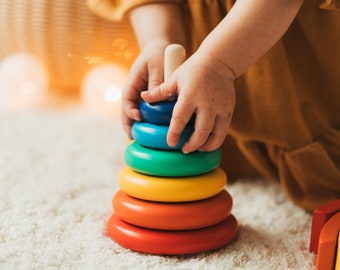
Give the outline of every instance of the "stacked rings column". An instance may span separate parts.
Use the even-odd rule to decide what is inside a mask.
[[[144,122],[136,122],[132,128],[132,134],[135,141],[126,148],[124,156],[127,166],[123,168],[118,178],[120,189],[115,195],[112,202],[114,212],[107,223],[107,231],[111,238],[119,244],[127,248],[144,253],[174,255],[195,253],[212,250],[226,245],[235,238],[238,228],[237,219],[231,214],[232,208],[232,198],[225,188],[227,177],[224,171],[218,167],[221,159],[220,149],[210,152],[195,152],[188,154],[182,154],[181,149],[184,142],[188,140],[194,129],[192,120],[185,129],[176,148],[170,148],[166,142],[166,135],[169,127],[175,100],[151,104],[142,101],[140,110]]]

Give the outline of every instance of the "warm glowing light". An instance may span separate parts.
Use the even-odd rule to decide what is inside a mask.
[[[48,76],[44,65],[38,58],[33,55],[26,53],[17,53],[8,56],[0,62],[0,106],[13,109],[20,109],[40,105],[47,92],[48,86]]]
[[[97,115],[106,116],[117,116],[120,111],[120,102],[121,98],[122,90],[127,79],[128,71],[124,68],[115,64],[102,64],[98,65],[92,69],[84,76],[81,88],[81,95],[84,106],[91,112]]]
[[[114,103],[119,101],[121,97],[121,91],[118,87],[114,86],[113,86],[106,88],[104,95],[105,100],[109,103]]]

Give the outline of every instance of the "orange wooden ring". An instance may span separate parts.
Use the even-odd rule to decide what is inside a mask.
[[[214,225],[224,220],[230,215],[232,207],[232,198],[226,190],[221,191],[219,194],[210,198],[203,200],[188,202],[176,203],[154,202],[138,199],[130,196],[121,190],[115,194],[112,203],[113,209],[116,215],[126,222],[139,226],[153,229],[172,230],[186,230],[202,228]]]
[[[231,242],[237,234],[238,228],[238,223],[235,217],[231,215],[221,223],[202,229],[174,231],[158,230],[148,229],[130,224],[120,219],[117,215],[112,214],[107,224],[107,230],[110,237],[116,242],[122,246],[130,249],[136,251],[153,254],[174,255],[191,254],[213,250],[224,246]]]

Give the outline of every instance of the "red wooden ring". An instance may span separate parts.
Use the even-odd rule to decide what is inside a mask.
[[[231,215],[221,223],[202,229],[174,231],[158,230],[147,229],[130,224],[120,219],[117,215],[112,214],[107,224],[107,230],[110,237],[117,243],[126,248],[136,251],[153,254],[174,255],[178,255],[191,254],[213,250],[225,246],[233,240],[237,234],[238,228],[238,223],[235,217]]]
[[[221,222],[230,215],[232,207],[232,198],[226,190],[221,191],[219,194],[210,198],[203,200],[188,202],[171,203],[159,202],[154,202],[138,199],[128,195],[124,191],[120,190],[115,195],[112,201],[113,209],[116,215],[126,222],[139,226],[153,229],[170,230],[186,230],[202,228],[214,225]]]

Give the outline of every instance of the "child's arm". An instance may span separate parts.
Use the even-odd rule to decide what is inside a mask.
[[[283,35],[295,17],[304,0],[238,0],[225,18],[203,42],[199,50],[200,52],[209,54],[214,57],[220,60],[231,68],[236,78],[240,75],[274,45]]]
[[[160,41],[170,43],[177,43],[185,46],[186,40],[184,28],[182,5],[176,4],[168,4],[162,3],[160,4],[149,4],[135,8],[130,13],[130,20],[136,35],[139,45],[141,49],[150,42]]]

